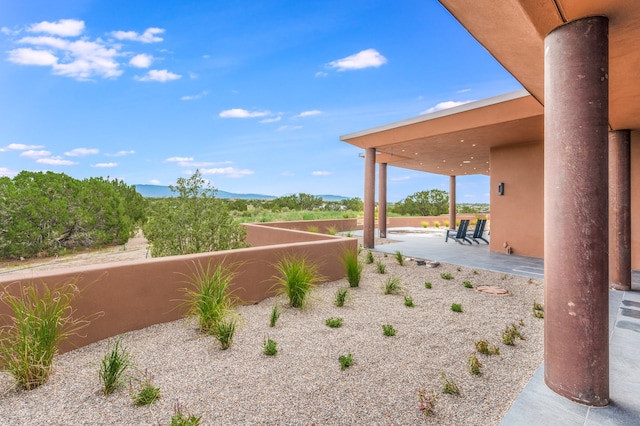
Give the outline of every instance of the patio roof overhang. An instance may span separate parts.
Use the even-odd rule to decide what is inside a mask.
[[[376,161],[398,167],[437,174],[453,176],[480,174],[490,175],[490,148],[498,146],[521,143],[538,142],[543,140],[543,106],[525,90],[518,91],[393,123],[341,136],[341,140],[361,148],[375,148],[377,153]]]

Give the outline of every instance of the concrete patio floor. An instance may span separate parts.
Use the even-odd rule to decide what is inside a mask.
[[[501,422],[501,426],[554,425],[568,426],[573,425],[593,426],[598,425],[640,425],[640,362],[637,355],[640,344],[640,271],[633,271],[632,276],[633,291],[609,291],[610,368],[610,404],[603,408],[595,408],[577,404],[551,391],[544,383],[543,365],[540,366]],[[463,266],[543,279],[544,273],[544,263],[542,259],[490,252],[487,244],[460,245],[451,239],[445,243],[444,231],[429,232],[415,228],[388,228],[386,241],[373,250],[388,253],[400,252],[409,257],[449,263]],[[352,233],[362,236],[362,231]]]

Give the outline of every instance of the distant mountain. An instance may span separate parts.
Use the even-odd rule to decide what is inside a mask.
[[[142,184],[138,185],[134,185],[137,191],[144,197],[151,198],[156,198],[173,197],[174,195],[168,186]],[[243,194],[233,193],[219,190],[215,193],[217,198],[234,199],[249,199],[268,200],[278,198],[274,196],[259,194]],[[333,195],[319,195],[324,201],[340,201],[349,197]]]

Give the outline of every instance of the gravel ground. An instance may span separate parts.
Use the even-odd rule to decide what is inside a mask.
[[[56,357],[52,376],[45,385],[32,391],[14,390],[10,375],[0,372],[0,422],[5,425],[169,425],[176,401],[188,412],[202,417],[202,425],[262,424],[373,425],[437,424],[442,425],[497,425],[543,359],[543,321],[532,316],[531,303],[544,300],[542,281],[444,264],[431,269],[411,261],[400,267],[393,258],[375,252],[375,257],[388,266],[385,276],[377,273],[375,264],[366,265],[360,287],[350,290],[350,300],[341,308],[333,305],[335,290],[349,285],[344,280],[323,284],[314,290],[311,304],[302,311],[289,307],[282,297],[267,299],[256,305],[237,307],[242,322],[231,348],[223,352],[214,338],[198,334],[195,324],[179,320],[124,334],[121,338],[132,354],[138,371],[146,371],[161,390],[161,399],[149,407],[135,408],[128,387],[103,397],[98,376],[99,364],[109,345],[105,340]],[[480,378],[468,373],[467,358],[475,352],[474,341],[483,339],[500,346],[501,356],[477,355],[483,366]],[[383,295],[382,284],[388,277],[399,277],[416,306],[405,307],[403,295]],[[439,396],[434,415],[427,418],[418,408],[418,389],[434,390]],[[518,340],[513,347],[502,344],[500,335],[506,327],[523,319],[525,340]],[[467,279],[475,286],[494,285],[508,290],[510,296],[490,296],[462,286]],[[440,376],[443,372],[460,387],[460,396],[443,394]],[[278,354],[272,358],[262,353],[263,341],[267,336],[278,343]],[[283,311],[275,329],[269,327],[269,317],[274,303]],[[339,355],[353,353],[354,365],[341,372]],[[334,330],[324,325],[328,317],[343,317],[343,326]],[[383,337],[381,324],[391,324],[399,331],[395,337]],[[451,312],[451,303],[462,303],[463,313]],[[448,271],[455,278],[448,281],[439,276]],[[425,289],[425,281],[431,281],[433,289]]]

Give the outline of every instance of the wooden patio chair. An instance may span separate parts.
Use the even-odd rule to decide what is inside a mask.
[[[450,238],[463,245],[466,240],[469,244],[473,244],[467,237],[467,230],[470,220],[468,219],[464,219],[460,221],[460,224],[457,230],[447,230],[446,235],[445,242],[448,242],[449,237]]]
[[[483,237],[486,223],[487,219],[479,219],[476,224],[475,228],[473,232],[468,232],[467,235],[472,240],[478,244],[480,244],[480,242],[476,240],[481,240],[488,244],[490,242]]]

